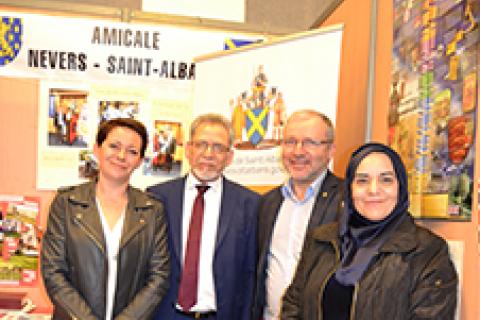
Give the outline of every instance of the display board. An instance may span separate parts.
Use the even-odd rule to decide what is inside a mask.
[[[61,186],[76,184],[86,180],[96,172],[96,162],[92,153],[95,132],[100,122],[117,117],[130,117],[141,121],[148,127],[150,140],[144,163],[132,176],[132,184],[140,188],[179,176],[183,160],[184,128],[191,118],[193,86],[197,74],[193,57],[223,49],[225,41],[232,38],[254,41],[263,37],[216,30],[183,28],[164,25],[145,25],[120,23],[103,20],[58,17],[8,12],[0,12],[1,21],[0,36],[1,41],[0,76],[20,78],[34,78],[40,80],[38,106],[32,106],[32,110],[38,110],[37,189],[55,189]],[[163,145],[166,141],[175,142],[174,146],[167,149]]]
[[[279,154],[285,122],[289,114],[298,109],[311,108],[323,112],[335,123],[336,116],[340,58],[342,39],[342,25],[290,36],[226,53],[197,58],[196,82],[194,97],[194,115],[206,112],[218,112],[232,120],[235,133],[234,158],[232,164],[224,170],[227,177],[243,185],[274,185],[284,182],[285,175],[279,159]]]

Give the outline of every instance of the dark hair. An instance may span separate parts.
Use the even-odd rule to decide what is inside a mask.
[[[144,158],[146,148],[148,143],[148,134],[144,124],[136,120],[128,118],[116,118],[103,123],[99,126],[96,138],[96,142],[98,146],[101,146],[106,139],[108,135],[114,128],[119,127],[123,127],[128,128],[134,131],[141,137],[142,141],[140,152],[141,157]]]

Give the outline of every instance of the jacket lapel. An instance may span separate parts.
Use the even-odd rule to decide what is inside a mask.
[[[415,235],[416,230],[414,221],[409,213],[405,213],[406,215],[400,223],[389,237],[381,247],[378,251],[387,253],[396,252],[408,252],[414,250],[418,245],[417,239]]]
[[[269,207],[261,211],[264,217],[260,217],[260,220],[266,219],[262,221],[261,226],[263,226],[264,230],[258,230],[262,232],[260,232],[258,236],[259,238],[259,244],[262,246],[260,254],[262,256],[265,254],[269,247],[271,242],[273,229],[279,212],[284,199],[281,191],[281,187],[276,188],[273,196],[273,200],[270,204]],[[271,241],[267,241],[268,238]]]
[[[173,245],[173,251],[181,262],[183,258],[182,253],[182,236],[183,204],[184,198],[186,177],[183,178],[176,181],[176,182],[169,191],[170,195],[164,199],[169,203],[165,203],[166,207],[167,213],[169,217],[171,232],[170,234]]]
[[[127,209],[125,213],[125,219],[123,227],[121,243],[120,244],[120,250],[137,234],[143,230],[146,226],[148,222],[145,214],[147,211],[152,209],[154,204],[150,198],[144,194],[130,187],[129,186],[128,191],[128,205]]]
[[[309,231],[319,225],[324,223],[324,219],[326,215],[326,211],[330,203],[333,199],[335,195],[335,190],[338,186],[337,181],[333,177],[329,170],[327,173],[316,198],[311,217],[309,222],[308,229]]]
[[[146,221],[143,213],[127,212],[125,216],[125,220],[124,222],[121,241],[119,249],[120,250],[139,232],[146,226]]]
[[[105,248],[106,246],[102,227],[98,210],[96,203],[94,190],[95,186],[95,182],[91,182],[81,189],[80,193],[75,193],[69,196],[68,200],[75,205],[73,215],[74,220],[101,250],[105,253]]]
[[[221,201],[221,207],[219,217],[217,233],[215,249],[216,250],[219,248],[231,224],[233,219],[231,218],[235,213],[235,201],[236,197],[233,193],[228,181],[224,177],[223,180],[222,192]]]

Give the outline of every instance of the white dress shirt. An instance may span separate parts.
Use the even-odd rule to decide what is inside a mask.
[[[96,201],[106,243],[107,263],[108,268],[106,294],[106,315],[105,320],[111,320],[112,316],[115,293],[116,289],[117,271],[118,263],[117,265],[117,260],[124,221],[125,212],[123,212],[113,228],[112,230],[110,228],[104,214],[98,198],[97,197]]]
[[[284,199],[279,211],[272,233],[272,238],[267,257],[268,261],[266,284],[266,304],[263,316],[264,320],[279,319],[281,308],[281,301],[285,291],[290,284],[294,276],[303,246],[308,225],[318,192],[323,181],[326,175],[326,170],[308,188],[303,200],[296,199],[290,179],[282,188],[282,192]]]
[[[205,204],[200,247],[200,255],[198,284],[197,303],[189,310],[193,312],[207,312],[216,310],[216,305],[215,286],[213,272],[213,259],[215,251],[217,232],[221,206],[221,200],[223,184],[223,180],[221,176],[220,178],[207,184],[211,187],[204,193],[204,202]],[[185,182],[184,201],[182,225],[182,255],[184,260],[186,244],[187,244],[190,222],[194,201],[197,195],[197,190],[196,186],[202,184],[194,175],[188,174]],[[181,309],[178,303],[176,308]]]

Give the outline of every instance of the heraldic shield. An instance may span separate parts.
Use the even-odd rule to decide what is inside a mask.
[[[263,139],[265,135],[268,128],[269,107],[265,107],[262,108],[247,109],[245,113],[246,121],[246,125],[247,137],[250,142],[255,146],[259,144]]]
[[[21,19],[17,18],[7,17],[0,17],[0,67],[7,65],[15,59],[19,53],[22,43],[22,23]]]

